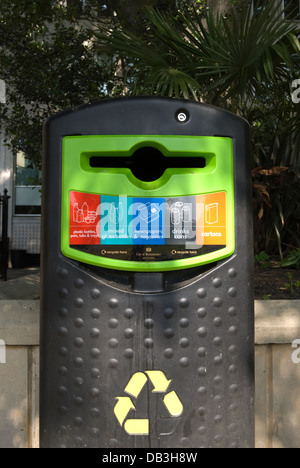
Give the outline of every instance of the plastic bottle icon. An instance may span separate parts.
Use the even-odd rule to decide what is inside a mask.
[[[120,222],[123,218],[123,207],[122,203],[119,203],[118,214],[118,221]]]
[[[111,204],[110,215],[110,220],[113,224],[117,224],[119,222],[123,219],[123,208],[122,203],[120,203],[118,208],[116,208],[115,203],[113,203]]]
[[[110,221],[115,224],[116,224],[116,208],[114,203],[111,204],[110,213]]]
[[[83,217],[85,221],[88,216],[89,207],[85,201],[82,206]]]
[[[78,207],[78,203],[75,203],[73,207],[73,220],[74,222],[78,222],[78,213],[79,209]]]

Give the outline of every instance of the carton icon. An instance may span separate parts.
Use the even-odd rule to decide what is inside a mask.
[[[207,224],[214,224],[218,223],[219,217],[219,205],[218,203],[214,203],[212,204],[206,205],[205,210],[205,219]]]

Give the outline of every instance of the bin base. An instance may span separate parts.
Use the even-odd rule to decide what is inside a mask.
[[[240,269],[238,262],[231,259],[175,287],[170,291],[152,291],[166,284],[161,274],[138,274],[133,283],[141,292],[136,291],[129,285],[116,287],[117,283],[97,277],[95,271],[89,272],[68,262],[63,263],[48,276],[59,279],[43,285],[44,292],[52,298],[51,313],[43,317],[41,396],[41,446],[48,447],[174,448],[221,447],[253,447],[253,320],[251,298],[252,291],[245,288],[248,272]],[[152,292],[146,292],[147,284]]]

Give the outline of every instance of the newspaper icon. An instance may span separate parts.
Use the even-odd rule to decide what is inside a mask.
[[[153,221],[159,218],[160,214],[160,209],[158,205],[153,203],[148,202],[144,204],[140,204],[137,208],[137,212],[140,219],[148,222]]]

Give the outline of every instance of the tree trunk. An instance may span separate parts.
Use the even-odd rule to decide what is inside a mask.
[[[220,13],[225,13],[231,6],[230,0],[208,0],[208,6],[210,6],[214,12],[215,13],[219,12]]]

